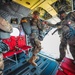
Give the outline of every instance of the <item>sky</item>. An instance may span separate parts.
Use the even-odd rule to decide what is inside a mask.
[[[41,41],[42,47],[43,47],[42,51],[43,51],[49,55],[51,57],[55,58],[59,58],[60,52],[59,54],[59,49],[60,39],[57,31],[53,36],[52,33],[55,32],[53,31],[57,29],[55,28],[51,30],[45,37],[43,41]]]

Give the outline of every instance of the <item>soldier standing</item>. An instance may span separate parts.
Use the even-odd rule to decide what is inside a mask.
[[[66,12],[62,10],[62,12],[61,10],[58,14],[60,15],[61,22],[60,23],[61,27],[63,27],[65,31],[66,30],[68,30],[66,29],[69,28],[64,25],[67,24],[67,22],[71,23],[68,21],[74,22],[75,20],[75,12],[71,12],[68,14],[64,13]],[[62,28],[61,30],[61,41],[59,47],[60,54],[60,58],[59,59],[55,59],[60,62],[65,56],[66,55],[67,43],[66,39],[62,37],[64,36],[62,34],[63,30]],[[75,26],[73,22],[72,24],[74,26]]]
[[[57,62],[59,62],[65,57],[66,51],[65,53],[66,47],[66,42],[67,41],[62,41],[62,31],[61,27],[65,25],[64,24],[62,25],[63,20],[64,20],[67,15],[64,10],[62,10],[58,12],[59,16],[61,20],[62,21],[56,24],[58,25],[59,23],[58,29],[58,33],[60,37],[60,45],[59,46],[60,58],[55,60],[59,61]],[[62,43],[64,42],[64,44]]]
[[[69,75],[75,75],[75,69],[74,71],[75,67],[75,12],[70,12],[66,17],[62,23],[63,24],[65,25],[62,27],[62,32],[63,30],[62,35],[61,44],[62,42],[61,46],[65,44],[66,46],[68,45],[69,47],[70,48],[66,47],[69,49],[66,49],[66,55],[60,64],[60,66],[58,70],[56,75],[61,75],[59,74],[66,75],[64,74]],[[63,48],[64,50],[64,45]],[[65,43],[65,42],[66,42],[67,43]]]

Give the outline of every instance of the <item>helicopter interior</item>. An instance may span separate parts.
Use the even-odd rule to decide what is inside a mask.
[[[2,75],[55,75],[57,70],[59,66],[59,64],[54,58],[49,55],[46,54],[45,51],[42,50],[39,54],[38,52],[39,59],[36,60],[36,64],[37,62],[38,66],[33,66],[29,63],[27,62],[29,58],[31,55],[31,50],[32,48],[30,44],[29,38],[24,32],[20,24],[20,22],[23,17],[27,17],[32,15],[32,13],[34,10],[38,10],[41,13],[40,16],[41,19],[46,21],[50,23],[51,24],[49,29],[46,33],[47,35],[52,28],[51,26],[57,23],[58,22],[60,22],[60,20],[57,13],[58,13],[58,12],[63,5],[63,2],[62,4],[57,0],[50,0],[52,1],[46,0],[37,0],[34,2],[30,0],[29,1],[25,0],[25,3],[24,0],[0,0],[0,17],[4,18],[6,20],[11,24],[13,28],[13,32],[9,34],[8,32],[4,32],[0,30],[0,40],[2,40],[2,41],[10,46],[12,46],[10,50],[9,47],[7,51],[3,53],[4,61],[4,68],[3,72],[4,74]],[[66,6],[61,9],[64,9],[66,12],[67,13],[75,9],[75,8],[71,7],[73,6],[71,2],[67,0],[67,2],[68,3],[67,6],[65,2],[64,6]],[[20,48],[14,49],[14,46],[18,43],[20,44],[18,45],[22,45],[25,47],[22,49]],[[46,5],[48,7],[45,7],[45,3]],[[13,39],[16,38],[16,40]],[[57,7],[60,6],[59,8]],[[63,0],[65,1],[66,1],[66,0]],[[67,9],[69,10],[66,10]]]

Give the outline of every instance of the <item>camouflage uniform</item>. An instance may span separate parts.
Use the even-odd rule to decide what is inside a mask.
[[[4,64],[3,57],[3,53],[2,55],[3,52],[9,50],[5,48],[7,47],[1,40],[1,39],[5,39],[10,37],[10,33],[12,32],[12,27],[6,20],[1,17],[0,18],[0,75],[3,75]],[[4,35],[3,36],[3,34],[4,34]]]
[[[38,31],[42,29],[42,26],[40,22],[40,20],[36,20],[36,19],[33,20],[33,19],[31,20],[31,34],[30,34],[30,40],[33,48],[33,53],[36,54],[36,52],[38,53],[41,50],[41,44],[39,39],[40,31]],[[36,52],[35,52],[36,49]],[[37,51],[38,50],[38,51]]]
[[[0,53],[0,75],[3,75],[4,63],[3,59],[3,55],[4,54]]]
[[[3,75],[4,63],[3,57],[3,53],[7,52],[9,49],[8,44],[7,46],[4,42],[3,43],[1,39],[0,42],[0,75]]]
[[[61,39],[61,46],[63,50],[61,54],[61,58],[63,59],[65,57],[65,51],[64,51],[66,49],[67,44],[69,44],[69,47],[70,47],[70,51],[75,61],[75,12],[72,12],[67,15],[63,22],[63,20],[61,24],[62,24],[62,39]],[[61,48],[60,48],[61,49]],[[61,50],[60,51],[61,51]],[[62,56],[63,55],[63,56]]]
[[[66,53],[65,51],[67,47],[67,42],[65,38],[63,38],[63,34],[66,34],[68,32],[69,28],[67,25],[69,23],[69,21],[71,21],[71,26],[75,27],[74,20],[75,20],[74,16],[75,16],[75,12],[71,12],[68,14],[66,16],[65,11],[60,11],[60,14],[63,14],[64,13],[65,14],[65,17],[62,17],[61,22],[58,23],[55,25],[55,27],[58,27],[58,32],[60,36],[61,41],[59,46],[59,51],[60,51],[60,58],[59,59],[56,59],[57,61],[61,61],[65,56]],[[60,32],[60,33],[59,33]]]
[[[6,45],[6,44],[1,41],[3,40],[0,40],[0,75],[3,75],[4,64],[3,55],[2,53],[4,53],[8,51],[9,49],[8,45]]]

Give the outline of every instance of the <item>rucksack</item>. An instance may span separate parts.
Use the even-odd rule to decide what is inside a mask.
[[[23,17],[21,20],[21,24],[24,32],[26,33],[24,34],[30,35],[31,34],[31,30],[30,21],[30,17]]]

